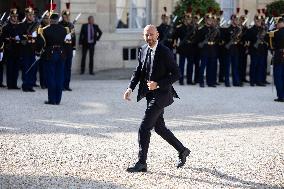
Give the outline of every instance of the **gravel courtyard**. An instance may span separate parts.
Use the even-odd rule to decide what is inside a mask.
[[[122,96],[128,84],[128,80],[100,80],[82,79],[78,77],[72,81],[73,92],[64,92],[61,106],[44,105],[43,101],[47,99],[47,90],[38,89],[36,93],[26,93],[0,88],[0,189],[39,188],[115,188],[127,189],[138,188],[144,189],[163,188],[254,188],[261,189],[268,188],[279,189],[284,188],[284,103],[277,103],[273,101],[276,95],[271,86],[265,87],[257,87],[227,88],[223,87],[213,88],[200,88],[196,86],[174,86],[181,98],[165,110],[166,124],[174,133],[192,152],[184,168],[178,169],[174,168],[178,157],[178,153],[153,131],[150,145],[148,163],[148,173],[129,174],[124,170],[136,161],[138,149],[137,136],[138,128],[146,106],[145,100],[136,103],[136,90],[130,102],[123,102]]]

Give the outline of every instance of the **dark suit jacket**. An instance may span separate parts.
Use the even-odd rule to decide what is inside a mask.
[[[174,59],[173,53],[165,46],[159,43],[156,50],[153,62],[151,78],[151,81],[154,81],[158,83],[159,88],[153,91],[155,99],[157,105],[162,108],[167,106],[173,103],[173,97],[179,98],[172,85],[175,82],[180,78],[179,68]],[[137,67],[132,76],[129,86],[133,91],[138,83],[140,83],[139,86],[137,100],[138,101],[145,97],[149,91],[147,87],[147,81],[144,60],[142,60],[144,51],[147,46],[146,44],[139,49],[139,54],[138,58],[139,62]]]
[[[79,44],[81,45],[85,45],[88,44],[88,24],[83,24],[81,28],[79,40]],[[94,30],[94,44],[96,44],[96,40],[97,41],[101,38],[102,32],[97,24],[93,24]]]

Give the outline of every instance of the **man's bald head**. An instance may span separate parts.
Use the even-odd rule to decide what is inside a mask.
[[[156,26],[152,25],[148,25],[144,28],[143,37],[144,35],[144,40],[147,42],[150,47],[154,47],[157,42],[159,34],[157,30]]]

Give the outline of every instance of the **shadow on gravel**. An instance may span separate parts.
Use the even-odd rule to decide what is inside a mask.
[[[155,174],[162,176],[168,176],[179,179],[195,181],[195,182],[204,183],[212,185],[212,188],[219,186],[226,188],[241,188],[258,189],[262,188],[263,189],[283,189],[284,186],[268,185],[270,184],[261,183],[250,181],[245,180],[226,174],[214,169],[204,168],[184,168],[198,173],[193,175],[203,174],[198,178],[194,178],[183,176],[172,175],[168,173],[158,173],[150,172],[148,173]],[[209,180],[203,179],[201,178],[204,177],[204,173],[217,178],[218,179],[222,179],[218,182],[214,182]]]
[[[0,135],[8,133],[19,134],[25,133],[26,134],[48,134],[52,133],[57,134],[72,134],[84,136],[89,136],[99,138],[110,138],[112,133],[120,133],[137,132],[142,118],[126,117],[128,118],[114,118],[109,115],[95,115],[94,114],[82,116],[79,121],[75,115],[74,117],[76,121],[60,119],[46,120],[48,119],[38,119],[30,120],[28,124],[30,127],[18,127],[18,125],[8,125],[5,127],[0,127]],[[202,131],[211,130],[234,129],[254,128],[269,127],[284,126],[284,117],[276,115],[243,114],[222,114],[224,115],[197,116],[185,117],[181,119],[167,119],[166,124],[172,131]]]
[[[0,175],[0,188],[2,189],[23,188],[84,188],[89,189],[98,188],[102,189],[106,188],[127,189],[126,187],[117,185],[117,184],[107,182],[90,180],[77,178],[75,177],[67,177],[45,176],[31,176],[25,175],[21,176],[21,175],[17,176],[13,175]]]

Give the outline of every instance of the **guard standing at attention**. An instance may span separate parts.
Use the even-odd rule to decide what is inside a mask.
[[[50,25],[46,27],[39,31],[39,35],[37,39],[37,43],[36,50],[37,55],[36,59],[39,59],[39,55],[45,62],[45,68],[47,79],[48,97],[48,101],[45,101],[45,104],[58,105],[60,104],[62,96],[62,92],[64,81],[64,64],[66,56],[64,49],[64,40],[71,40],[71,35],[67,33],[67,29],[58,24],[59,19],[59,15],[56,13],[52,13],[50,17]]]
[[[61,15],[62,17],[62,21],[58,23],[66,28],[68,32],[71,36],[71,40],[66,40],[65,42],[64,49],[65,47],[66,56],[64,68],[64,89],[62,90],[68,91],[72,91],[72,89],[70,87],[71,73],[72,61],[74,54],[75,56],[76,44],[76,40],[74,24],[70,22],[70,2],[69,2],[67,3],[66,4],[66,10],[63,10]]]

